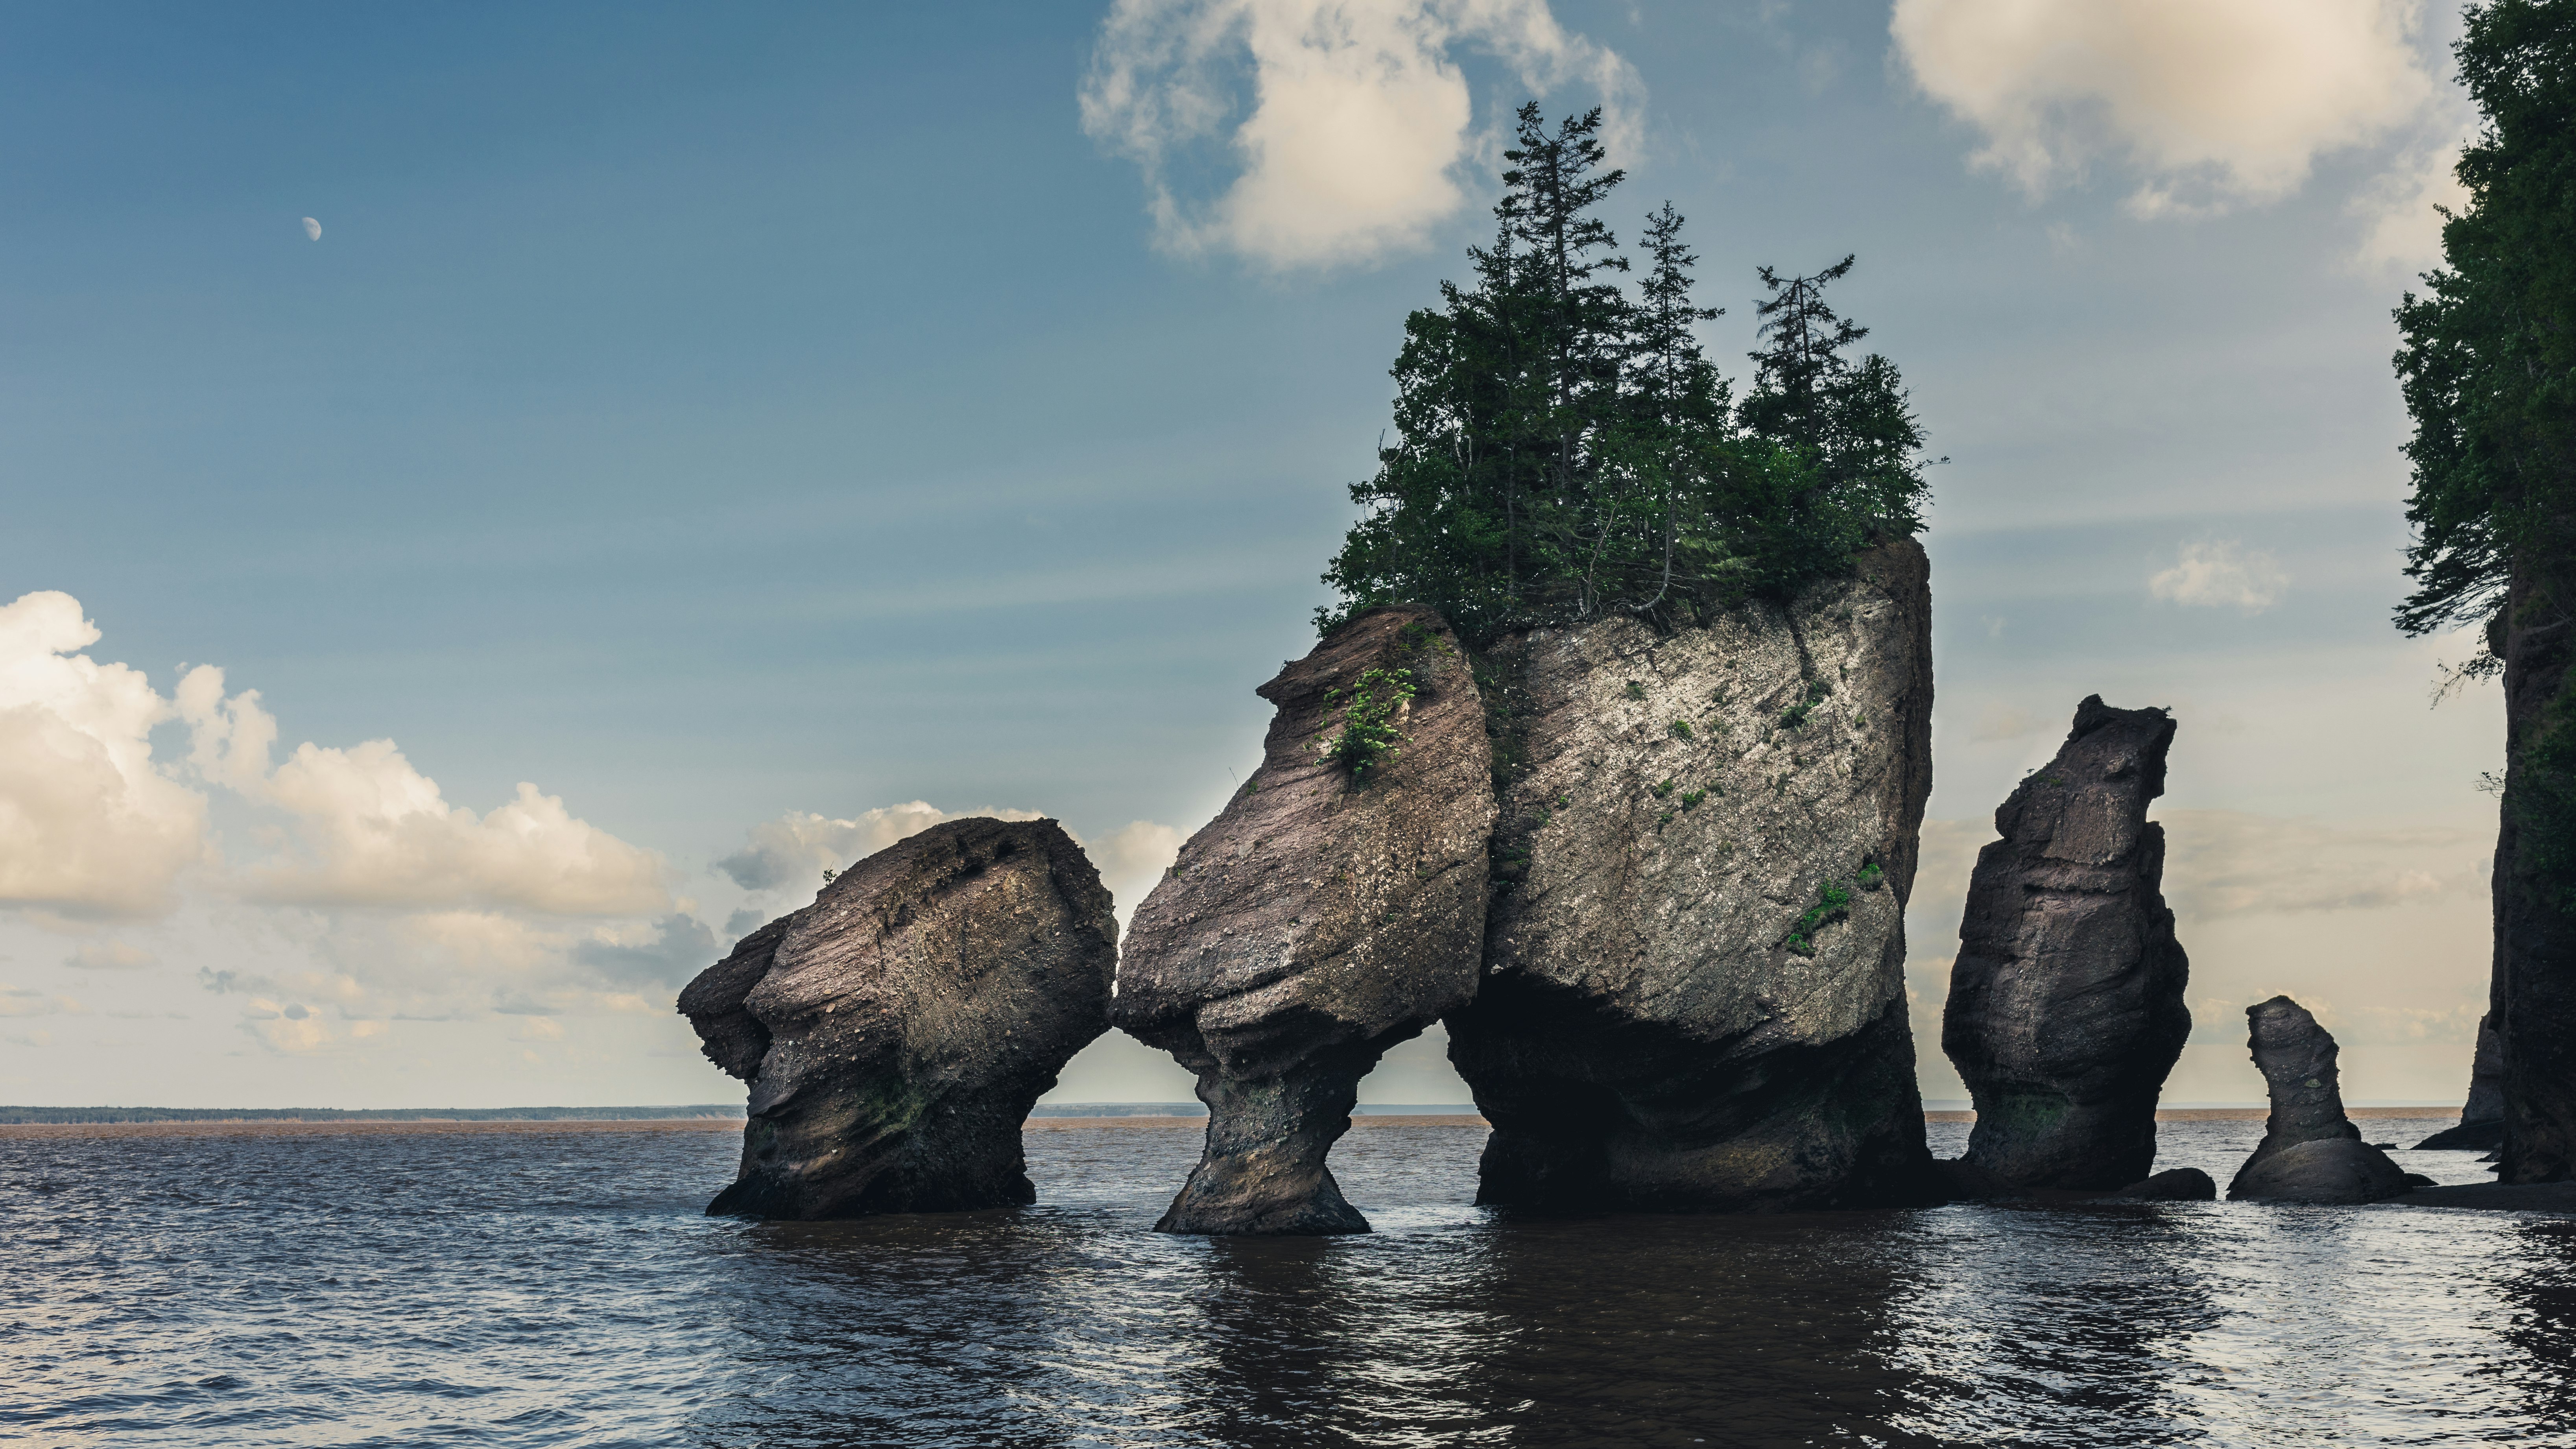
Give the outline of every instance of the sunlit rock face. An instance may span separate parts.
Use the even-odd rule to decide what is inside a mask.
[[[2359,1129],[2347,1118],[2340,1096],[2337,1043],[2306,1009],[2284,995],[2248,1007],[2250,1047],[2254,1062],[2266,1079],[2271,1108],[2265,1136],[2229,1184],[2230,1200],[2271,1200],[2319,1203],[2360,1203],[2401,1195],[2411,1186],[2403,1172],[2380,1150],[2360,1141]]]
[[[1483,978],[1473,1003],[1450,1017],[1451,1056],[1494,1128],[1481,1165],[1480,1202],[1540,1207],[1765,1210],[1917,1202],[1934,1193],[1903,987],[1904,917],[1930,778],[1931,655],[1928,561],[1911,540],[1862,554],[1856,577],[1814,584],[1790,605],[1753,604],[1667,632],[1624,618],[1506,638],[1485,660],[1507,782]]]
[[[2145,812],[2164,789],[2167,754],[2177,726],[2163,709],[2111,709],[2095,695],[2078,706],[2069,737],[2052,761],[2025,777],[1995,814],[1999,839],[1983,847],[1972,875],[1944,1018],[1943,1046],[1974,1097],[1977,1119],[1963,1163],[2013,1189],[2111,1190],[2146,1177],[2155,1157],[2155,1111],[2160,1091],[2188,1036],[2187,961],[2160,890],[2165,837]]]
[[[1110,898],[1080,847],[1053,821],[949,820],[869,857],[830,883],[812,905],[759,929],[684,989],[679,1002],[713,1063],[751,1086],[741,1173],[707,1211],[802,1220],[986,1208],[1034,1201],[1022,1159],[1021,1124],[1068,1060],[1106,1030],[1117,939]]]
[[[1483,711],[1468,659],[1436,612],[1405,606],[1360,615],[1258,691],[1277,707],[1261,766],[1212,823],[1196,834],[1134,916],[1120,967],[1117,1024],[1191,1069],[1211,1114],[1202,1160],[1157,1228],[1186,1234],[1323,1234],[1367,1231],[1366,1219],[1345,1200],[1324,1159],[1346,1128],[1359,1081],[1385,1053],[1467,999],[1475,991],[1487,885],[1487,842],[1495,811]],[[1397,678],[1414,692],[1386,720],[1402,742],[1362,769],[1321,749],[1343,735],[1362,687],[1383,704]]]

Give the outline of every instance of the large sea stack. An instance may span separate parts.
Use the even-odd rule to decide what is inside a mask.
[[[1193,1071],[1211,1115],[1202,1159],[1157,1229],[1187,1234],[1318,1234],[1368,1231],[1366,1220],[1346,1202],[1324,1159],[1347,1126],[1359,1081],[1387,1050],[1470,998],[1476,987],[1488,876],[1487,843],[1495,812],[1484,714],[1471,667],[1445,622],[1429,608],[1396,607],[1362,613],[1257,691],[1277,707],[1260,767],[1211,824],[1194,836],[1133,918],[1119,973],[1117,1023]]]
[[[1034,1201],[1022,1154],[1022,1122],[1067,1061],[1106,1030],[1117,939],[1110,897],[1081,849],[1056,822],[969,818],[941,823],[864,860],[828,884],[814,904],[755,931],[684,990],[679,1001],[714,1064],[751,1085],[741,1173],[707,1212],[798,1219],[989,1208]]]
[[[2347,1118],[2340,1097],[2337,1044],[2308,1011],[2284,995],[2248,1007],[2251,1055],[2267,1082],[2271,1108],[2265,1136],[2229,1184],[2229,1199],[2332,1203],[2370,1202],[2406,1193],[2410,1185],[2406,1176],[2382,1151],[2360,1141],[2359,1129]]]
[[[1903,986],[1903,921],[1930,777],[1931,654],[1928,561],[1911,539],[1860,554],[1856,576],[1813,583],[1790,606],[1754,603],[1667,631],[1626,617],[1508,637],[1495,648],[1508,785],[1484,978],[1474,1003],[1451,1018],[1452,1057],[1494,1128],[1481,1163],[1480,1202],[1544,1207],[1760,1210],[1918,1202],[1933,1192]]]
[[[1972,1094],[1977,1116],[1964,1162],[1973,1177],[2023,1189],[2108,1190],[2146,1178],[2156,1152],[2155,1110],[2160,1091],[2190,1032],[2186,957],[2159,889],[2165,842],[2161,826],[2144,820],[2149,804],[2162,793],[2175,723],[2163,709],[2113,709],[2093,695],[2077,707],[2070,736],[2052,761],[2023,780],[1995,814],[2000,839],[1983,847],[1973,872],[1944,1016],[1943,1045]]]
[[[2517,568],[2503,607],[2487,626],[2490,649],[2502,659],[2507,728],[2505,789],[2493,872],[2494,950],[2490,1003],[2501,1058],[2503,1125],[2499,1182],[2513,1184],[2556,1182],[2576,1177],[2576,913],[2566,908],[2575,804],[2567,780],[2570,723],[2550,720],[2576,658],[2576,632],[2567,628],[2563,590]]]

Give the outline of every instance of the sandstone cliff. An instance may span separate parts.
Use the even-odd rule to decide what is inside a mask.
[[[1389,1047],[1412,1037],[1475,991],[1487,882],[1487,841],[1494,814],[1483,712],[1468,661],[1436,612],[1410,607],[1372,610],[1349,623],[1258,690],[1277,707],[1260,768],[1213,822],[1196,834],[1134,916],[1119,970],[1117,1023],[1194,1071],[1211,1114],[1202,1161],[1157,1228],[1169,1232],[1305,1234],[1367,1231],[1366,1220],[1344,1200],[1324,1157],[1346,1126],[1358,1083]],[[1377,720],[1392,754],[1328,758],[1323,749]]]
[[[1481,1168],[1480,1202],[1737,1210],[1918,1202],[1933,1193],[1902,980],[1903,920],[1930,777],[1931,672],[1928,561],[1911,539],[1862,554],[1856,578],[1814,584],[1789,606],[1754,604],[1667,634],[1628,618],[1507,638],[1490,655],[1507,786],[1483,979],[1474,1002],[1451,1016],[1452,1057],[1494,1127]]]
[[[1109,896],[1083,852],[1055,822],[947,821],[862,861],[830,883],[812,905],[759,929],[689,985],[679,999],[712,1062],[751,1085],[740,1177],[709,1206],[709,1213],[809,1219],[1021,1205],[1035,1199],[1021,1156],[1021,1124],[1068,1059],[1106,1030],[1116,943]]]
[[[2166,759],[2176,726],[2163,709],[2110,709],[2095,695],[2078,706],[2069,737],[2053,760],[2023,780],[1994,816],[2000,839],[1983,847],[1973,873],[1944,1016],[1943,1045],[1973,1095],[1977,1116],[1964,1165],[2016,1189],[2111,1190],[2146,1177],[2156,1154],[2155,1110],[2160,1091],[2190,1032],[2186,959],[2160,891],[2165,837],[2144,814],[2164,789]]]

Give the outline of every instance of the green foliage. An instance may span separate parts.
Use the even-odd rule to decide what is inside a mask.
[[[1660,799],[1667,798],[1675,787],[1675,779],[1668,778],[1650,788],[1650,792],[1655,798]]]
[[[1849,273],[1850,259],[1811,277],[1781,278],[1768,270],[1755,390],[1740,409],[1695,335],[1718,311],[1697,305],[1682,217],[1668,204],[1646,221],[1643,272],[1632,292],[1616,280],[1631,269],[1597,210],[1624,176],[1605,167],[1598,110],[1547,129],[1535,102],[1520,110],[1491,247],[1470,248],[1471,282],[1442,282],[1440,305],[1410,314],[1396,364],[1393,438],[1380,447],[1378,472],[1350,492],[1366,510],[1323,575],[1343,602],[1318,614],[1327,629],[1366,605],[1405,600],[1433,604],[1471,641],[1517,627],[1627,613],[1676,618],[1758,594],[1785,596],[1815,577],[1843,570],[1855,548],[1921,529],[1921,436],[1892,363],[1849,353],[1864,333],[1824,306],[1823,289]]]
[[[1810,956],[1814,954],[1812,937],[1821,927],[1845,916],[1852,897],[1851,890],[1829,881],[1821,886],[1819,903],[1805,912],[1792,928],[1785,944],[1795,954]]]
[[[1884,874],[1879,864],[1873,861],[1864,863],[1856,881],[1860,888],[1866,890],[1876,890],[1883,883]]]
[[[1669,733],[1675,737],[1687,741],[1694,739],[1694,729],[1687,719],[1675,718],[1668,727]]]
[[[1328,704],[1346,698],[1341,733],[1319,744],[1319,754],[1350,769],[1355,780],[1365,782],[1374,770],[1396,759],[1407,738],[1394,726],[1395,717],[1416,692],[1409,670],[1372,667],[1365,670],[1349,690],[1329,690],[1326,697]]]
[[[1811,680],[1803,697],[1783,712],[1779,722],[1781,727],[1793,729],[1802,727],[1809,714],[1830,695],[1830,688],[1822,679]]]
[[[1632,680],[1626,682],[1623,691],[1626,697],[1633,701],[1642,701],[1647,697],[1645,689],[1640,682]]]
[[[1708,790],[1697,790],[1684,793],[1680,799],[1681,808],[1686,811],[1693,808],[1707,797]]]

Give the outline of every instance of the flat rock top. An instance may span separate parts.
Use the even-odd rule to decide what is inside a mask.
[[[2068,740],[2051,763],[2025,777],[1996,812],[1996,830],[2014,846],[2017,863],[2042,866],[2109,867],[2124,861],[2138,850],[2146,805],[2164,792],[2167,755],[2177,724],[2162,708],[2119,709],[2106,706],[2097,694],[2081,702]]]
[[[1497,972],[1525,972],[1642,1019],[1678,1023],[1713,1040],[1761,1028],[1807,1042],[1835,1039],[1874,1019],[1903,984],[1888,947],[1900,936],[1929,774],[1929,578],[1920,548],[1909,541],[1864,554],[1861,577],[1814,585],[1789,608],[1755,603],[1666,636],[1630,619],[1534,632],[1501,652],[1518,671],[1528,767],[1507,801],[1506,874],[1526,872],[1497,910],[1487,954]],[[1828,887],[1849,897],[1828,909]]]
[[[1398,606],[1362,614],[1257,691],[1278,706],[1255,776],[1191,842],[1134,916],[1121,963],[1117,1011],[1121,1021],[1150,1024],[1295,979],[1298,1000],[1370,1029],[1434,1014],[1472,989],[1482,920],[1487,838],[1494,812],[1483,707],[1468,660],[1440,616],[1428,609]],[[1407,740],[1363,780],[1318,749],[1341,732],[1350,693],[1369,669],[1403,672],[1415,691],[1394,721]]]

